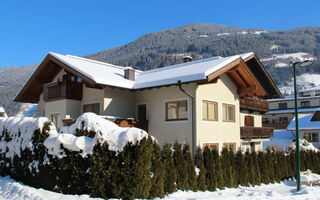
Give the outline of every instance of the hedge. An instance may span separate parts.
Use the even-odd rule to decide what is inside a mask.
[[[80,153],[63,148],[66,156],[62,158],[58,158],[49,154],[43,143],[48,135],[48,124],[41,129],[35,130],[32,139],[32,149],[26,149],[22,151],[20,156],[16,155],[11,159],[6,157],[6,151],[2,151],[0,155],[0,176],[9,175],[15,179],[31,186],[68,194],[89,194],[93,197],[110,198],[121,198],[125,199],[162,197],[177,190],[210,191],[231,187],[265,184],[278,182],[295,176],[295,151],[288,152],[278,151],[269,149],[265,152],[239,152],[234,153],[225,149],[220,153],[205,146],[204,150],[198,147],[193,160],[188,142],[182,144],[176,142],[172,147],[166,143],[162,149],[151,137],[143,139],[136,144],[128,143],[121,152],[110,151],[107,143],[99,144],[95,146],[92,154],[82,157]],[[320,154],[313,151],[301,151],[301,170],[311,169],[314,173],[320,173],[320,168],[319,164]],[[11,133],[4,129],[0,136],[0,141],[12,141]],[[94,133],[89,134],[79,130],[78,136],[86,135],[93,137]]]

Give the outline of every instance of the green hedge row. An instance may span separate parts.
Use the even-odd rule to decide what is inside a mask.
[[[295,152],[291,151],[286,154],[282,151],[250,152],[243,153],[239,150],[236,154],[225,149],[220,153],[207,147],[203,149],[198,148],[193,161],[190,148],[187,143],[183,145],[176,142],[172,147],[167,144],[162,148],[150,138],[146,138],[135,144],[128,143],[121,152],[109,151],[107,143],[95,145],[93,154],[84,158],[77,152],[71,152],[64,148],[66,156],[60,159],[49,155],[43,143],[47,136],[45,125],[44,130],[36,130],[32,139],[33,151],[27,149],[23,151],[20,157],[16,156],[11,160],[6,157],[3,151],[0,156],[0,176],[9,175],[13,178],[24,183],[37,188],[42,188],[68,194],[89,194],[94,197],[109,198],[121,198],[125,199],[162,197],[177,190],[213,191],[219,188],[255,185],[277,182],[295,176]],[[320,173],[320,154],[312,151],[301,151],[301,170],[311,169],[314,173]],[[7,137],[9,133],[5,131],[1,134],[0,139]],[[78,136],[86,134],[82,131],[78,131]]]

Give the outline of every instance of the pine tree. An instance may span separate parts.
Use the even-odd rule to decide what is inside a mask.
[[[233,151],[229,151],[227,148],[223,148],[222,152],[221,153],[221,160],[223,172],[223,177],[225,181],[225,186],[228,187],[237,187],[236,175],[235,170],[235,163]]]
[[[116,178],[118,177],[116,170],[118,170],[116,153],[109,150],[109,146],[106,142],[103,144],[96,144],[93,150],[93,153],[90,159],[91,161],[91,171],[90,169],[91,177],[91,195],[94,197],[100,197],[105,199],[110,198],[117,198],[116,190],[120,187],[117,183],[118,182]]]
[[[177,185],[177,189],[181,190],[185,190],[189,188],[187,170],[187,165],[184,158],[181,148],[181,144],[180,144],[176,141],[174,145],[174,151],[173,155],[174,163],[176,167],[177,175],[177,179],[176,183]]]
[[[201,148],[199,146],[196,151],[195,160],[195,164],[199,171],[197,178],[197,186],[200,191],[204,191],[207,190],[206,179],[206,172],[203,161],[203,153]]]
[[[247,186],[249,186],[249,178],[248,176],[249,172],[248,167],[243,154],[241,150],[239,149],[236,154],[235,157],[236,168],[237,180],[238,185]]]
[[[269,178],[268,176],[269,182],[267,183],[274,183],[275,181],[274,165],[273,157],[270,149],[271,148],[267,148],[266,158],[267,162],[268,170],[268,174]]]
[[[282,164],[280,160],[280,156],[279,152],[274,149],[273,149],[271,154],[272,156],[274,172],[274,181],[279,183],[281,181],[281,177],[284,175],[284,171],[283,170],[285,166],[280,165]]]
[[[255,175],[253,185],[260,185],[262,181],[261,178],[261,174],[259,162],[258,157],[256,152],[255,151],[251,153],[252,161],[253,159],[254,173]]]
[[[270,177],[268,167],[268,163],[266,158],[266,154],[262,152],[259,152],[258,154],[258,158],[260,170],[261,178],[261,182],[266,184],[270,183]]]
[[[203,156],[203,161],[205,169],[207,173],[206,174],[206,181],[207,189],[210,191],[215,191],[217,187],[217,180],[216,173],[215,164],[212,153],[207,145],[204,149]]]
[[[157,142],[153,142],[153,146],[152,163],[151,170],[152,174],[151,187],[150,191],[149,198],[162,197],[164,196],[164,169],[162,161],[162,154],[161,149]]]
[[[164,174],[164,190],[165,194],[169,194],[175,192],[176,190],[176,183],[177,175],[174,163],[172,152],[169,144],[165,144],[162,151],[162,160],[165,173]]]
[[[215,163],[216,176],[217,184],[217,188],[222,189],[225,187],[225,181],[223,175],[221,160],[221,156],[220,158],[218,151],[214,149],[211,150],[211,151],[213,158],[213,159]]]
[[[197,189],[197,181],[194,162],[192,159],[192,156],[190,150],[190,145],[186,142],[183,146],[183,155],[186,165],[188,183],[188,187],[187,189],[194,191],[198,190]]]
[[[250,185],[255,185],[255,172],[253,160],[251,153],[247,150],[245,154],[245,160],[247,164],[248,168],[248,180]]]
[[[292,177],[296,177],[296,151],[292,150],[292,152],[291,150],[289,155],[290,169],[290,175],[288,176]]]

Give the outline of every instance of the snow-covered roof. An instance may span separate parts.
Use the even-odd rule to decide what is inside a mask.
[[[122,67],[102,62],[96,61],[75,56],[67,55],[63,55],[51,52],[49,52],[49,56],[50,55],[77,71],[99,84],[108,85],[126,88],[133,88],[134,81],[129,80],[124,78],[124,67]],[[140,71],[136,71],[136,73],[140,74]]]
[[[208,75],[213,73],[226,66],[239,58],[245,59],[253,55],[253,52],[233,56],[227,57],[222,57],[218,56],[200,60],[170,66],[147,71],[143,72],[136,70],[136,81],[131,81],[125,78],[124,77],[124,73],[125,67],[118,66],[106,63],[69,55],[63,55],[51,52],[49,54],[65,64],[99,84],[120,87],[130,89],[139,89],[158,86],[175,84],[180,80],[182,83],[187,82],[202,80],[206,79]]]
[[[264,114],[275,114],[290,113],[294,113],[295,111],[295,109],[285,109],[281,110],[272,110]],[[317,107],[313,108],[299,108],[298,111],[300,113],[313,113],[318,110],[320,110],[320,107]]]
[[[311,121],[312,118],[314,114],[313,113],[311,114],[299,114],[298,119],[299,117],[299,130],[311,130],[320,129],[320,121]],[[288,126],[287,129],[290,130],[295,130],[295,119],[294,117]]]

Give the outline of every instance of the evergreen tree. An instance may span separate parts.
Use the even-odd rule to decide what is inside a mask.
[[[258,154],[258,158],[260,170],[261,178],[261,182],[266,184],[270,183],[270,180],[268,164],[266,156],[266,154],[262,152],[259,152]]]
[[[206,179],[206,172],[203,161],[203,153],[201,148],[199,146],[196,151],[195,160],[195,164],[199,171],[198,175],[197,176],[197,186],[200,191],[203,191],[207,190]]]
[[[255,151],[251,153],[252,161],[253,159],[254,173],[255,175],[253,185],[260,185],[262,181],[261,178],[261,174],[259,162],[258,157],[256,152]]]
[[[290,160],[290,175],[288,176],[292,177],[296,177],[296,151],[292,150],[289,155],[290,157],[289,162]]]
[[[241,150],[239,149],[236,154],[235,157],[236,170],[237,178],[237,184],[240,185],[245,186],[249,186],[249,178],[248,176],[249,172],[248,167],[243,154]]]
[[[172,152],[169,144],[165,144],[162,151],[162,160],[165,173],[164,174],[164,191],[167,195],[176,191],[176,184],[177,176],[176,169],[174,165],[174,162]]]
[[[162,161],[162,154],[161,149],[157,142],[153,142],[152,164],[151,169],[152,176],[151,183],[151,187],[150,191],[149,198],[162,197],[164,196],[164,169]]]
[[[188,187],[187,189],[194,191],[198,190],[197,189],[197,179],[196,175],[194,161],[193,163],[192,156],[190,150],[190,145],[186,142],[183,146],[183,154],[184,160],[186,164],[187,171]]]
[[[221,160],[221,156],[220,158],[218,151],[214,149],[211,150],[211,151],[213,158],[213,159],[215,163],[216,176],[217,184],[217,188],[222,189],[225,187],[225,181],[223,175]]]
[[[189,187],[187,169],[187,165],[184,158],[181,148],[181,144],[180,144],[176,141],[174,145],[174,154],[173,152],[174,163],[176,167],[177,175],[177,179],[176,183],[177,185],[177,189],[182,190],[187,190]]]
[[[117,177],[120,177],[116,174],[121,172],[118,171],[118,165],[117,161],[116,152],[109,150],[109,146],[106,141],[105,143],[95,145],[94,150],[93,148],[93,153],[90,159],[91,161],[90,174],[91,172],[91,195],[94,197],[100,197],[105,199],[110,198],[117,198],[117,190],[122,187],[118,183]]]
[[[228,187],[237,187],[237,184],[235,170],[235,163],[233,151],[229,151],[227,148],[223,148],[222,152],[221,153],[221,160],[223,172],[223,178],[225,181],[225,186]]]
[[[274,163],[274,162],[271,150],[269,149],[271,148],[267,148],[266,158],[267,162],[268,170],[269,182],[267,183],[274,183],[275,181]]]
[[[247,164],[248,168],[248,180],[249,184],[253,185],[254,187],[255,183],[255,169],[252,156],[250,152],[249,151],[248,149],[245,154],[245,160]]]
[[[283,169],[284,169],[285,166],[282,166],[282,164],[280,158],[279,150],[277,151],[274,149],[273,148],[271,155],[272,155],[274,174],[274,181],[279,183],[280,182],[283,175],[285,174]]]
[[[206,181],[207,189],[210,191],[215,191],[217,187],[217,181],[215,164],[214,159],[209,147],[207,145],[204,149],[203,156],[203,161],[205,169],[207,173],[206,174]]]

